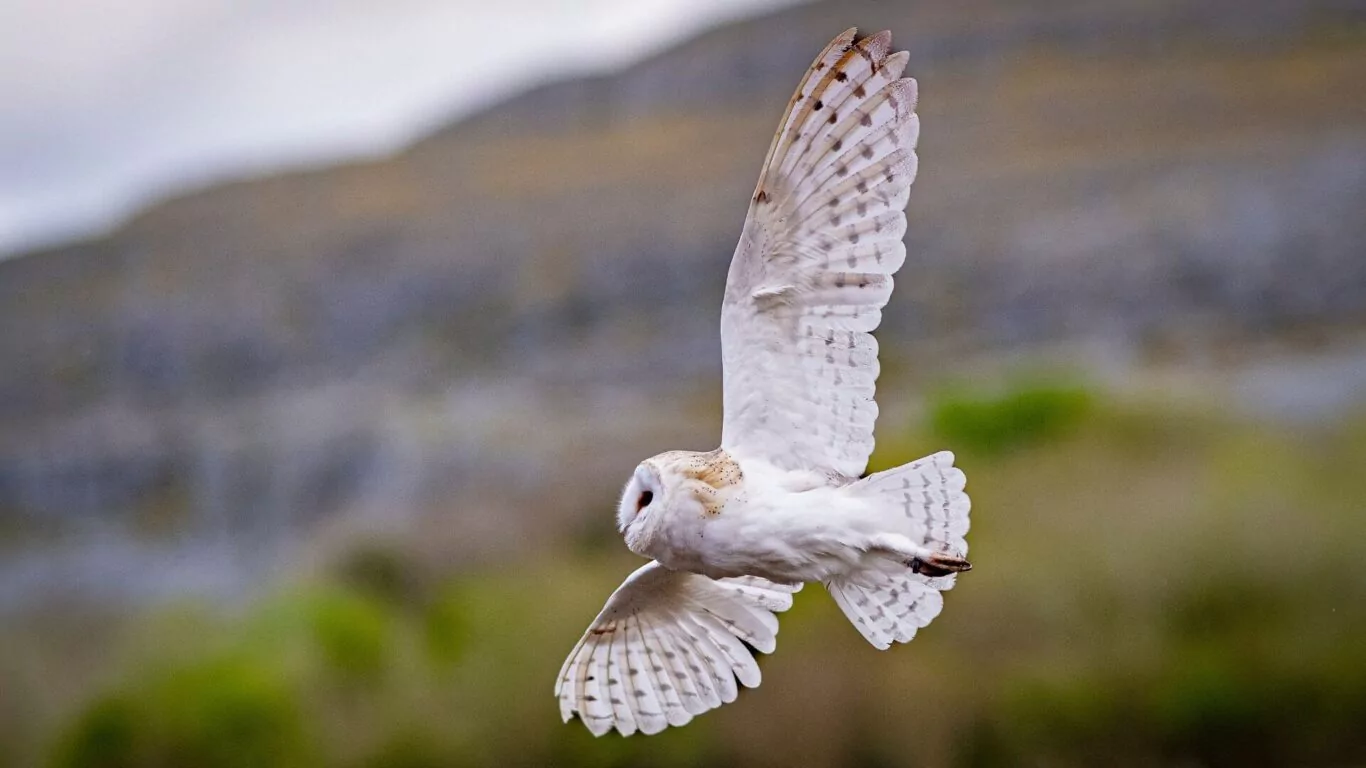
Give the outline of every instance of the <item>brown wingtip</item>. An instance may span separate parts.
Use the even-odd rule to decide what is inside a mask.
[[[890,30],[884,30],[865,37],[855,43],[854,49],[861,53],[876,68],[880,66],[890,52],[892,36]]]
[[[863,36],[855,41],[858,44],[867,44],[872,45],[876,44],[889,45],[892,39],[892,34],[890,30],[885,29],[878,32]]]
[[[814,64],[812,70],[818,72],[824,70],[827,65],[824,60],[826,54],[833,49],[837,49],[842,53],[846,51],[855,45],[855,39],[857,32],[857,28],[851,27],[833,39],[825,48]]]

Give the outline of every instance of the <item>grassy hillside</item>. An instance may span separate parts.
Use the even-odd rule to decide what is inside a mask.
[[[1358,648],[1366,626],[1366,582],[1361,578],[1366,420],[1310,432],[1276,430],[1152,403],[1117,403],[1074,387],[1025,383],[1003,394],[960,395],[936,402],[925,420],[887,430],[874,465],[892,465],[946,444],[957,445],[973,499],[972,571],[947,597],[946,612],[909,645],[879,654],[853,632],[818,585],[807,588],[783,620],[778,653],[763,659],[764,685],[680,731],[651,738],[593,740],[580,725],[560,726],[550,688],[559,663],[612,588],[638,562],[617,544],[606,513],[577,544],[562,541],[555,553],[472,568],[421,556],[393,536],[354,545],[292,583],[224,614],[187,604],[119,620],[85,673],[64,644],[32,645],[16,627],[4,632],[0,682],[26,704],[3,719],[16,765],[45,753],[58,765],[664,765],[1210,765],[1340,765],[1366,759],[1359,723],[1366,714],[1366,666]]]

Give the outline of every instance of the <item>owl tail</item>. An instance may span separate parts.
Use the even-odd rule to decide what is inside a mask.
[[[953,466],[954,455],[949,452],[942,452],[867,477],[849,486],[848,491],[887,512],[889,540],[905,541],[904,570],[872,569],[827,581],[826,586],[842,611],[869,642],[883,650],[894,642],[908,642],[942,610],[942,592],[953,587],[957,572],[972,568],[966,560],[970,500],[965,491],[965,474]]]

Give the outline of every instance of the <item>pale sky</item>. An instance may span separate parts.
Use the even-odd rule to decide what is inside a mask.
[[[727,19],[760,13],[797,0],[532,0],[492,2],[465,0],[7,0],[0,4],[0,258],[34,247],[100,233],[155,199],[203,183],[291,166],[392,151],[442,121],[546,80],[620,67]]]

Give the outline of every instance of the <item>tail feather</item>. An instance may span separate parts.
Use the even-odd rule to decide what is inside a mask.
[[[962,558],[968,552],[965,536],[969,528],[970,499],[965,492],[965,473],[953,466],[954,456],[949,452],[943,452],[867,477],[850,486],[850,492],[889,509],[889,527],[930,551]],[[826,586],[846,616],[871,644],[882,650],[895,642],[910,642],[917,630],[931,622],[943,608],[942,591],[953,588],[957,573],[935,577],[908,566],[904,571],[869,570],[828,581]]]
[[[967,551],[966,535],[969,529],[970,497],[965,493],[966,475],[953,465],[954,453],[943,451],[898,467],[873,474],[855,483],[850,490],[859,496],[885,505],[899,514],[902,523],[896,529],[931,551],[948,552],[964,557]]]

